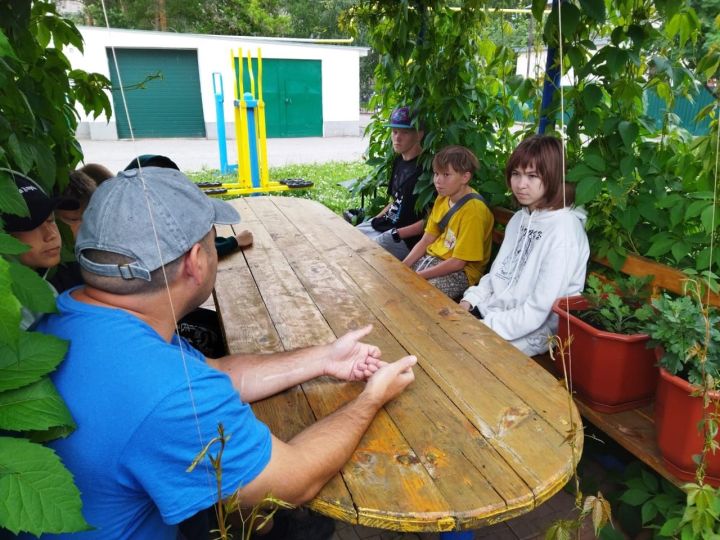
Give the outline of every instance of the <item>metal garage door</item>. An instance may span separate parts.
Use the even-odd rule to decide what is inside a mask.
[[[321,60],[263,59],[263,97],[266,108],[266,123],[267,137],[322,137],[323,131]],[[244,91],[250,91],[249,78],[247,70],[247,59],[243,65],[244,83]],[[252,62],[255,77],[258,77],[257,65],[254,58]]]
[[[166,137],[205,137],[205,130],[199,80],[197,54],[196,50],[156,49],[115,49],[134,135],[137,138]],[[119,138],[131,138],[130,128],[122,101],[112,50],[108,49],[107,53],[113,88],[113,101]]]

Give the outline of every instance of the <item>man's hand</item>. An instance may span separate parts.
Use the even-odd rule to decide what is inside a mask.
[[[472,309],[472,305],[468,302],[463,300],[459,302],[459,306],[465,310],[467,311],[471,311]]]
[[[363,393],[375,401],[381,406],[398,396],[414,379],[414,374],[412,368],[417,362],[416,356],[406,356],[392,363],[386,365],[381,368],[373,375],[369,379]]]
[[[354,381],[359,380],[366,380],[387,363],[380,360],[381,352],[378,347],[358,341],[369,334],[372,329],[372,324],[360,329],[348,332],[329,345],[324,370],[324,375],[329,375],[342,380]]]

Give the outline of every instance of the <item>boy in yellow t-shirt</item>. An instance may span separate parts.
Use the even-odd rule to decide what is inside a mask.
[[[424,230],[424,234],[403,262],[451,298],[458,300],[469,286],[477,284],[490,257],[493,216],[486,204],[469,183],[479,164],[475,155],[463,146],[448,146],[440,151],[433,159],[434,182],[438,195]]]

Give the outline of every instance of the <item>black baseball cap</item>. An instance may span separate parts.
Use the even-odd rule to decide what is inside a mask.
[[[141,155],[133,159],[124,169],[126,171],[139,168],[152,167],[168,168],[171,169],[180,170],[176,163],[166,156],[160,155],[147,154],[145,155]]]
[[[6,232],[19,232],[30,231],[40,226],[55,209],[70,210],[77,210],[80,206],[78,201],[63,197],[50,197],[39,184],[21,173],[7,169],[2,170],[11,176],[29,211],[29,216],[20,216],[8,213],[0,214]]]

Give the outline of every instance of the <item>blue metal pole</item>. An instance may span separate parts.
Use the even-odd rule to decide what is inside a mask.
[[[546,66],[540,112],[541,114],[538,130],[538,134],[543,134],[548,126],[554,125],[554,119],[548,117],[545,111],[550,105],[552,101],[554,90],[561,85],[559,64],[555,66],[556,47],[548,47],[546,62]],[[559,0],[553,0],[551,15],[557,12]]]
[[[452,532],[444,532],[439,535],[440,540],[473,540],[474,536],[473,531],[454,531]]]
[[[256,188],[260,187],[260,179],[258,153],[255,115],[258,101],[254,99],[251,93],[245,92],[245,100],[247,108],[247,120],[248,140],[250,163],[251,177],[252,185]]]
[[[229,170],[227,157],[226,138],[224,114],[223,106],[224,100],[224,94],[222,76],[219,72],[212,73],[213,80],[213,89],[215,100],[218,144],[220,160],[220,170],[223,175],[227,174]]]

